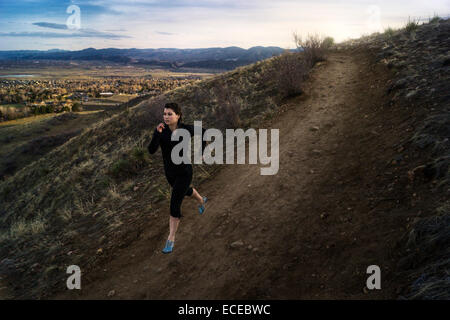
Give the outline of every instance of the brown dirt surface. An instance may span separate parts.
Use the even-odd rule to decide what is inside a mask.
[[[180,223],[173,253],[166,255],[160,253],[168,234],[169,203],[162,200],[155,216],[149,216],[148,225],[135,242],[111,255],[111,259],[90,273],[82,274],[82,290],[63,290],[53,299],[395,299],[407,283],[396,269],[397,256],[394,247],[405,232],[406,223],[419,209],[411,210],[406,171],[414,164],[412,159],[395,160],[399,143],[410,136],[414,119],[411,110],[392,107],[386,90],[392,75],[386,67],[375,63],[367,52],[343,50],[331,53],[329,59],[314,68],[303,95],[287,101],[280,112],[265,127],[280,130],[280,156],[279,173],[271,176],[260,175],[261,165],[225,165],[220,171],[196,188],[210,199],[205,214],[200,217],[195,201],[185,197],[182,210],[185,216]],[[366,291],[366,270],[369,265],[380,265],[382,275],[381,290]],[[229,245],[240,240],[242,244],[235,246]]]

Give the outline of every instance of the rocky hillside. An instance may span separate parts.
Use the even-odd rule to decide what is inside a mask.
[[[419,216],[409,223],[409,230],[405,237],[403,245],[399,250],[404,251],[404,258],[399,262],[411,280],[410,292],[404,298],[433,299],[450,299],[450,280],[448,276],[450,268],[450,95],[450,20],[434,19],[428,23],[421,25],[411,22],[405,28],[398,30],[389,30],[382,34],[376,34],[341,44],[338,49],[359,48],[369,49],[375,57],[393,71],[395,75],[386,92],[390,97],[393,105],[411,108],[422,114],[422,119],[418,121],[409,139],[401,143],[398,156],[400,161],[409,150],[423,160],[423,164],[411,169],[407,174],[413,186],[413,192],[418,202],[421,197],[436,196],[438,200],[427,208],[435,213],[425,218]]]

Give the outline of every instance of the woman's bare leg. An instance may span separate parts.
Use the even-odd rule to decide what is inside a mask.
[[[191,188],[193,189],[193,193],[192,195],[200,204],[204,204],[203,197],[199,194],[195,188]]]
[[[178,228],[178,227],[180,220],[181,219],[170,216],[169,225],[170,229],[170,233],[168,239],[168,240],[173,241],[175,241],[175,235]]]

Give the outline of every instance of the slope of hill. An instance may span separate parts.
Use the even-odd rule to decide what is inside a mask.
[[[68,140],[81,132],[84,127],[88,127],[102,119],[108,118],[114,113],[125,110],[126,108],[137,104],[147,97],[140,96],[123,103],[106,104],[99,106],[104,108],[108,106],[107,110],[99,109],[98,105],[84,105],[85,111],[78,113],[67,112],[60,114],[47,114],[25,118],[10,122],[3,123],[0,127],[0,143],[2,147],[0,151],[0,180],[6,179],[19,169],[50,151],[55,147],[61,145]]]
[[[408,138],[402,142],[397,161],[404,161],[403,152],[410,151],[420,161],[416,167],[411,167],[407,174],[411,183],[410,191],[413,196],[411,200],[411,212],[416,212],[417,216],[408,222],[408,230],[400,248],[404,256],[400,263],[410,279],[411,285],[406,297],[421,299],[450,299],[450,281],[448,274],[450,266],[450,103],[450,19],[443,20],[435,17],[432,22],[421,25],[409,23],[405,29],[365,37],[345,44],[341,47],[367,48],[376,56],[378,61],[386,65],[395,75],[387,89],[393,104],[408,108],[422,115],[415,123]],[[435,198],[434,202],[429,202],[426,210],[428,217],[423,217],[424,213],[418,204],[428,201],[425,197]]]
[[[168,197],[169,191],[164,177],[160,175],[162,168],[160,158],[148,159],[146,144],[161,116],[164,103],[168,101],[178,101],[183,104],[187,121],[203,119],[205,126],[222,128],[228,121],[222,117],[230,112],[223,107],[242,105],[239,123],[246,126],[256,122],[275,107],[274,100],[278,99],[278,93],[272,85],[274,73],[269,68],[270,63],[264,62],[241,68],[220,76],[178,89],[141,103],[137,106],[98,123],[22,169],[0,186],[0,262],[7,266],[14,265],[14,271],[7,272],[9,281],[17,297],[39,297],[61,283],[67,265],[80,263],[88,269],[107,257],[118,247],[125,246],[143,230],[138,227],[153,213],[154,204]],[[205,166],[201,171],[197,169],[196,182],[203,180],[217,166]],[[102,254],[96,254],[100,247]]]

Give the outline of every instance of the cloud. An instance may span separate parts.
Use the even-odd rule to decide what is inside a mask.
[[[131,38],[130,36],[124,35],[120,35],[112,33],[108,33],[99,31],[92,29],[82,28],[79,30],[80,34],[82,34],[91,37],[95,37],[112,39]]]
[[[113,32],[126,32],[127,30],[123,28],[119,28],[121,29],[110,29],[104,31]]]
[[[249,1],[233,0],[173,0],[169,1],[165,0],[135,0],[131,1],[117,0],[80,0],[77,2],[80,6],[84,5],[88,5],[102,7],[106,8],[117,5],[133,6],[134,7],[165,8],[176,8],[197,7],[220,8],[240,8],[250,6],[254,7],[263,2],[270,2],[270,0]]]
[[[161,31],[154,31],[158,34],[165,35],[176,35],[176,33],[165,32]]]
[[[86,28],[82,28],[74,32],[67,33],[45,32],[31,32],[27,31],[21,32],[0,32],[0,36],[7,37],[31,37],[54,38],[96,38],[115,39],[132,38],[129,36],[116,34],[107,32],[103,32],[92,29]],[[61,24],[48,22],[35,22],[31,24],[41,27],[60,30],[70,30],[65,24]]]
[[[36,22],[32,24],[34,25],[47,28],[58,29],[68,29],[67,25],[63,24],[52,23],[46,22]]]

